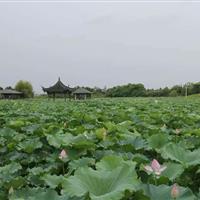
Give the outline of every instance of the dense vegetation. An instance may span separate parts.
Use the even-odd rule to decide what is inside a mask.
[[[93,92],[93,96],[98,97],[106,97],[104,96],[111,97],[171,97],[191,95],[200,93],[200,82],[196,82],[198,83],[189,83],[182,85],[176,85],[170,88],[168,87],[156,89],[151,89],[145,88],[145,87],[142,83],[136,84],[130,83],[125,85],[115,86],[111,88],[105,89],[107,88],[102,89],[97,87],[93,88],[87,87],[85,88],[92,92]]]
[[[65,102],[58,100],[54,102],[42,100],[12,101],[0,101],[0,199],[21,200],[124,200],[198,200],[200,196],[199,190],[200,185],[200,99],[172,98],[154,99],[149,98],[127,99],[118,99],[103,99],[79,102],[75,101]],[[161,167],[157,162],[162,163]]]
[[[116,86],[107,90],[106,92],[106,96],[111,97],[167,97],[182,96],[195,94],[199,94],[200,92],[200,84],[199,82],[197,83],[188,83],[184,85],[176,85],[170,88],[167,87],[158,89],[146,89],[143,84],[129,84],[120,86]]]
[[[23,93],[24,97],[26,98],[30,98],[34,96],[33,88],[30,82],[21,80],[20,81],[19,80],[15,86],[15,90],[16,90]]]
[[[82,87],[92,92],[94,98],[95,97],[101,98],[104,97],[167,97],[186,96],[196,94],[200,94],[200,82],[196,82],[198,83],[189,83],[182,85],[176,85],[170,88],[167,87],[163,88],[155,89],[151,89],[145,88],[145,86],[144,85],[140,83],[136,84],[130,83],[126,85],[115,86],[107,89],[105,86],[102,90],[102,88],[96,87],[91,88],[91,87],[78,86],[74,87],[74,90],[80,87]],[[15,90],[22,92],[24,95],[24,97],[29,98],[34,96],[33,86],[29,83],[31,82],[19,80],[15,86]],[[6,89],[12,89],[11,85],[10,87],[6,87]],[[44,94],[40,95],[38,96],[47,96]],[[0,87],[0,91],[4,88]]]

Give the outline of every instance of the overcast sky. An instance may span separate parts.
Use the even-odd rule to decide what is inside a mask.
[[[0,1],[0,86],[5,87],[10,85],[13,86],[19,79],[28,80],[33,84],[35,91],[41,92],[40,86],[48,87],[56,82],[59,76],[64,83],[72,87],[78,85],[86,86],[111,87],[111,86],[129,83],[142,83],[149,88],[156,88],[189,82],[200,81],[200,2],[195,2],[191,3],[187,2],[144,2],[140,3],[136,2],[78,2],[73,3],[69,2],[31,2],[27,3],[19,2],[10,2],[6,3]]]

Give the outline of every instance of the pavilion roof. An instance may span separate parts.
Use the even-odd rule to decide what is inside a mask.
[[[84,88],[80,88],[76,89],[73,93],[74,94],[89,94],[93,93]]]
[[[57,82],[52,86],[48,88],[46,88],[42,87],[42,88],[44,92],[55,93],[61,93],[70,92],[72,91],[72,87],[71,89],[70,87],[65,85],[61,82],[60,77]]]
[[[3,89],[5,90],[0,90],[0,94],[5,94],[18,95],[22,95],[23,93],[15,90],[7,89]]]

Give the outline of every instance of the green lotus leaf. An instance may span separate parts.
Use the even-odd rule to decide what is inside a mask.
[[[121,165],[124,164],[128,165],[134,169],[135,169],[135,167],[136,163],[131,161],[126,161],[122,159],[122,157],[111,155],[107,156],[105,156],[101,161],[96,164],[96,169],[100,171],[100,170],[105,171],[113,171],[111,170],[115,169]],[[135,171],[134,172],[135,174]],[[136,177],[136,174],[135,175]]]
[[[108,132],[112,132],[117,130],[117,125],[111,122],[106,122],[104,123],[106,128],[107,128]]]
[[[107,133],[106,134],[106,129],[105,128],[102,128],[98,129],[95,131],[96,137],[100,140],[105,140]]]
[[[95,146],[94,142],[86,135],[82,134],[79,135],[74,137],[71,142],[72,146],[77,149],[87,149],[94,148]]]
[[[165,133],[161,134],[162,133],[158,134],[155,134],[151,136],[147,139],[148,141],[149,147],[152,147],[150,148],[158,150],[160,149],[165,145],[168,143],[169,139],[168,140],[168,135],[164,134]]]
[[[57,148],[60,148],[62,146],[68,146],[72,141],[73,137],[74,136],[68,133],[66,134],[55,134],[53,135],[47,134],[46,137],[49,144]]]
[[[41,127],[41,125],[37,124],[32,124],[28,126],[23,128],[24,131],[28,134],[32,135],[32,134],[41,135],[42,131],[41,132],[40,134],[39,134]]]
[[[192,151],[186,150],[182,147],[173,143],[170,143],[163,147],[162,152],[161,154],[163,158],[168,159],[179,162],[180,163],[183,165],[185,166],[183,167],[194,166],[200,164],[200,149],[199,149]]]
[[[41,178],[41,179],[45,181],[46,185],[47,185],[51,188],[55,189],[58,185],[62,183],[65,178],[62,176],[60,176],[47,174],[45,175]]]
[[[25,179],[21,176],[17,176],[17,177],[11,179],[10,182],[9,182],[5,184],[4,183],[4,187],[9,188],[11,187],[16,188],[20,188],[26,184],[26,183]]]
[[[95,165],[95,159],[91,158],[83,157],[85,158],[81,158],[77,160],[74,160],[69,163],[69,167],[71,170],[75,170],[80,167],[91,166],[91,165]]]
[[[164,165],[167,167],[162,173],[162,176],[168,177],[171,181],[175,180],[177,178],[184,172],[184,168],[183,165],[176,163],[168,163]]]
[[[120,158],[114,157],[107,157],[100,161],[97,165],[97,171],[87,167],[80,168],[75,172],[74,176],[69,177],[68,179],[63,182],[63,193],[72,196],[76,196],[80,197],[88,193],[89,193],[91,200],[119,200],[123,197],[126,190],[130,190],[133,191],[138,189],[139,181],[136,174],[134,169],[135,163],[131,163],[130,161],[124,161]]]
[[[2,180],[6,182],[7,181],[9,181],[13,179],[13,175],[18,172],[18,171],[22,169],[21,165],[18,163],[14,162],[12,163],[11,163],[2,167],[0,167],[0,178],[1,182],[0,185],[2,182]]]
[[[4,128],[0,129],[0,137],[7,139],[13,139],[13,137],[17,135],[17,132],[14,130],[10,128]]]
[[[66,196],[67,195],[59,196],[57,193],[57,192],[51,189],[35,188],[29,189],[31,188],[26,188],[18,191],[14,191],[14,192],[9,198],[9,200],[72,200]]]
[[[44,169],[41,167],[33,167],[35,168],[28,169],[28,172],[32,174],[33,175],[39,175],[43,173],[44,173]]]
[[[153,185],[144,185],[143,188],[144,194],[150,198],[152,200],[173,200],[171,196],[171,194],[172,186],[162,185],[157,186]],[[180,193],[177,199],[178,200],[196,200],[196,198],[190,189],[182,187],[178,187],[180,188]]]
[[[25,125],[25,122],[21,120],[14,120],[16,121],[12,120],[14,121],[10,121],[8,125],[10,127],[17,130],[21,128]]]
[[[143,140],[141,136],[135,135],[121,135],[122,138],[120,139],[118,143],[120,144],[118,145],[130,145],[136,149],[136,150],[143,149],[147,147],[146,141],[144,139]]]
[[[17,147],[18,150],[22,150],[26,152],[27,153],[31,153],[35,150],[41,148],[43,144],[42,143],[39,138],[35,138],[31,139],[25,140],[19,143]]]

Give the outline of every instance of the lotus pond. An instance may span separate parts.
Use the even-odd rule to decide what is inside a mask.
[[[121,99],[100,99],[85,101],[71,101],[65,102],[58,100],[54,102],[45,100],[9,101],[0,101],[0,200],[118,200],[200,200],[200,98],[163,98],[158,99],[150,98],[123,98]]]

